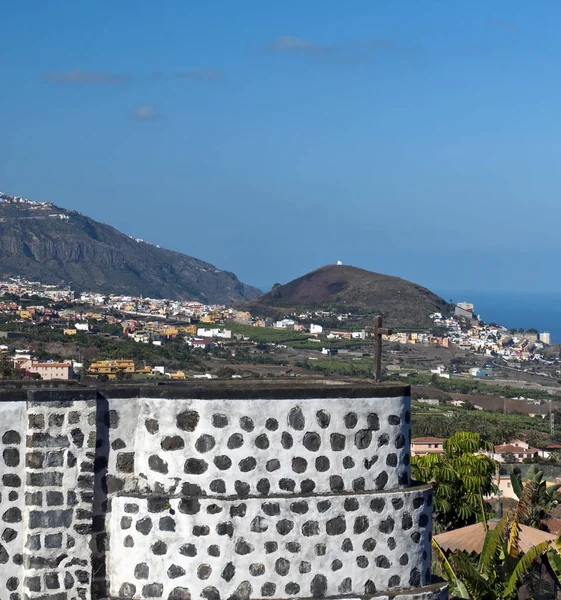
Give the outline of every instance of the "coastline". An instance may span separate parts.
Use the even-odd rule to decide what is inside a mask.
[[[466,301],[475,304],[475,312],[486,323],[494,323],[509,328],[523,329],[535,328],[542,332],[550,332],[552,344],[561,343],[561,292],[516,291],[474,290],[462,290],[448,291],[436,290],[444,299],[456,302]]]

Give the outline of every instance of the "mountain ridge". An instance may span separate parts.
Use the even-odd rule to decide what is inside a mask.
[[[71,283],[78,291],[85,290],[149,296],[159,298],[194,300],[212,304],[229,304],[253,299],[261,293],[257,288],[241,283],[234,273],[222,270],[205,261],[151,244],[141,239],[126,235],[110,225],[96,221],[74,210],[67,210],[49,202],[40,202],[0,193],[0,276],[19,276],[45,283]]]
[[[448,303],[426,288],[401,278],[377,273],[349,265],[327,265],[303,275],[283,285],[275,285],[272,290],[245,304],[247,308],[257,315],[264,316],[279,316],[301,308],[330,308],[340,310],[357,310],[364,314],[382,314],[385,324],[395,327],[427,327],[431,325],[430,314],[436,312],[447,312]]]

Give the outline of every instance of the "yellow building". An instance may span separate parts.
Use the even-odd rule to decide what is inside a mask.
[[[158,332],[162,337],[173,338],[177,336],[178,334],[178,329],[174,327],[169,327],[159,330]]]
[[[179,331],[190,335],[196,335],[197,333],[197,325],[190,325],[186,326],[181,326],[177,328]]]
[[[238,311],[236,315],[237,320],[238,319],[245,320],[250,320],[251,318],[251,313],[247,311]]]
[[[16,313],[18,317],[22,319],[31,320],[32,318],[32,314],[30,311],[26,310],[20,310]]]
[[[171,379],[174,380],[182,380],[186,379],[186,377],[185,373],[181,371],[176,371],[178,372],[171,373],[169,374]]]
[[[98,361],[91,364],[89,369],[89,373],[94,376],[105,375],[110,379],[116,379],[117,373],[135,373],[135,365],[133,360],[101,360],[103,361]]]
[[[77,334],[77,330],[75,329],[64,329],[63,332],[64,335],[69,336],[73,336]]]

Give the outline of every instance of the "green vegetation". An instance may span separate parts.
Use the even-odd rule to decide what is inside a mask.
[[[529,572],[539,567],[540,560],[548,562],[559,583],[559,578],[561,562],[558,551],[552,548],[547,541],[531,547],[524,554],[520,545],[521,531],[520,526],[524,519],[528,504],[527,497],[533,491],[529,488],[521,497],[515,512],[508,513],[502,517],[493,530],[487,532],[481,553],[475,560],[465,552],[455,551],[448,556],[434,539],[432,544],[440,575],[447,580],[450,586],[451,595],[457,598],[479,600],[516,600],[519,590]]]
[[[17,379],[22,379],[22,372],[17,369],[13,366],[12,362],[8,360],[4,357],[0,355],[0,379],[10,380]]]
[[[31,306],[51,306],[54,302],[49,298],[33,294],[32,295],[26,294],[19,296],[15,294],[3,294],[0,298],[0,302],[14,302],[20,306],[24,308]]]
[[[458,431],[472,431],[479,434],[485,440],[495,444],[501,444],[524,435],[530,445],[539,447],[549,442],[549,426],[544,420],[518,414],[503,414],[502,412],[476,411],[447,406],[443,406],[427,409],[425,405],[413,403],[412,437],[430,436],[444,438],[452,435]]]
[[[456,433],[444,442],[444,454],[430,454],[423,456],[414,456],[411,460],[411,473],[413,478],[418,481],[432,484],[434,497],[434,527],[439,532],[447,531],[492,518],[495,514],[483,498],[497,492],[497,488],[493,482],[496,469],[496,462],[484,454],[477,454],[482,450],[492,450],[492,444],[481,439],[481,435],[471,432],[461,431]]]
[[[349,360],[345,361],[335,358],[324,358],[312,361],[305,361],[296,363],[296,366],[310,370],[319,372],[325,375],[343,376],[341,375],[372,378],[372,359]]]
[[[561,476],[561,465],[556,457],[553,459],[546,462],[540,461],[537,463],[516,463],[508,464],[503,462],[500,466],[500,473],[501,477],[511,476],[514,473],[520,473],[523,481],[534,478],[539,471],[544,471],[543,479],[551,483],[556,483],[557,477]]]
[[[488,529],[481,552],[477,558],[457,550],[447,555],[440,545],[433,539],[432,543],[437,565],[436,572],[448,581],[452,595],[459,598],[479,600],[515,600],[519,595],[520,587],[529,581],[527,577],[530,572],[540,573],[542,563],[547,563],[558,586],[561,581],[561,560],[557,546],[546,541],[531,547],[524,552],[521,546],[521,525],[529,520],[538,485],[535,480],[530,480],[521,492],[516,510],[510,511],[502,517],[493,530]],[[526,589],[524,596],[534,593],[538,590]]]
[[[413,385],[425,386],[429,385],[439,390],[452,393],[490,395],[510,398],[520,396],[526,397],[530,396],[537,400],[557,400],[561,401],[561,394],[552,396],[547,390],[520,388],[503,385],[497,385],[483,382],[477,379],[464,379],[454,378],[448,379],[432,375],[416,373],[417,374],[410,374],[405,380],[397,374],[388,376],[384,379],[387,381],[399,381],[403,383],[404,381]],[[554,386],[554,382],[548,382],[548,385]]]
[[[273,328],[257,327],[249,325],[243,325],[235,323],[223,325],[224,327],[231,330],[233,335],[242,335],[258,343],[286,343],[290,341],[301,341],[306,342],[309,336],[293,331]],[[218,326],[216,325],[206,325],[202,324],[199,326],[209,328]]]
[[[525,486],[531,483],[531,492],[526,492],[526,497],[528,502],[528,506],[521,519],[521,524],[540,529],[547,529],[542,523],[552,509],[558,504],[561,499],[561,495],[558,491],[561,486],[561,484],[547,485],[543,470],[531,474]],[[520,471],[511,474],[511,481],[514,492],[519,499],[523,498],[525,488]]]
[[[339,340],[331,340],[323,339],[319,342],[312,342],[307,339],[303,342],[299,341],[291,341],[286,344],[290,347],[297,349],[313,350],[320,351],[323,347],[341,350],[342,349],[348,349],[357,351],[366,346],[370,348],[372,344],[363,340],[349,340],[345,339]]]
[[[134,360],[137,368],[147,365],[153,366],[162,365],[172,369],[179,369],[200,364],[200,357],[205,351],[193,351],[182,340],[169,342],[160,346],[135,342],[129,339],[122,339],[116,340],[95,336],[94,341],[99,350],[95,360],[128,359]]]

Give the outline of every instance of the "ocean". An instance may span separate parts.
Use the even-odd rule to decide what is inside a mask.
[[[550,332],[552,343],[561,343],[561,292],[517,292],[495,291],[449,291],[435,290],[442,298],[456,302],[464,301],[473,303],[475,313],[479,315],[484,322],[488,323],[493,322],[508,328],[534,328],[541,332]]]

